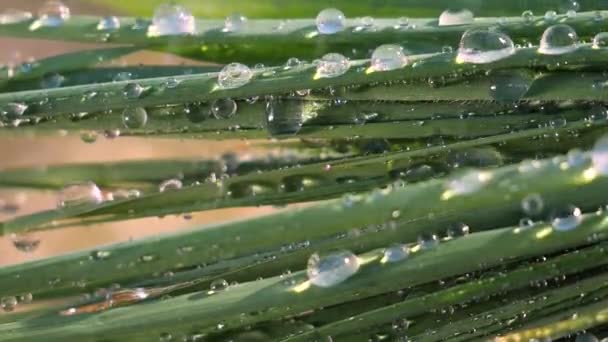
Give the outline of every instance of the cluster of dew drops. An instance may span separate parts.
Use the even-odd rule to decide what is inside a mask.
[[[517,51],[512,39],[498,30],[472,29],[462,35],[455,59],[462,63],[482,64],[494,62],[512,55]],[[308,260],[307,273],[310,283],[321,288],[334,286],[355,275],[361,266],[359,258],[350,251],[339,251],[323,255],[315,253]],[[163,4],[156,9],[151,25],[145,25],[138,21],[133,29],[147,28],[149,36],[192,34],[197,32],[195,17],[185,8],[172,4]],[[58,208],[84,204],[99,204],[110,200],[136,198],[140,196],[140,191],[133,189],[104,193],[93,181],[68,185],[59,192]],[[422,233],[415,244],[395,244],[385,249],[381,260],[386,263],[403,262],[412,253],[436,248],[442,240],[449,240],[469,235],[469,226],[463,222],[448,227],[442,239],[435,233]],[[552,55],[571,53],[581,45],[574,29],[566,24],[560,23],[548,27],[543,33],[538,46],[538,53]],[[379,72],[395,70],[410,65],[411,61],[402,46],[391,44],[384,44],[372,51],[369,70]],[[565,162],[573,168],[589,162],[598,175],[608,176],[608,137],[598,141],[590,155],[574,149],[569,153]],[[266,70],[262,64],[251,69],[246,65],[234,62],[227,65],[218,73],[217,83],[220,88],[229,89],[245,86],[253,79],[256,73]],[[445,188],[453,195],[466,195],[481,190],[492,178],[484,171],[472,171],[446,182]],[[51,0],[43,5],[29,29],[60,26],[70,18],[70,9],[59,1]],[[351,66],[350,59],[338,53],[328,53],[315,62],[317,78],[338,77],[348,72]],[[581,210],[573,205],[552,210],[549,221],[556,231],[569,231],[579,226],[583,220]],[[340,10],[332,8],[320,11],[316,19],[317,32],[322,35],[336,34],[346,29],[346,17]],[[522,198],[521,207],[526,217],[521,220],[521,228],[529,228],[537,223],[533,220],[547,211],[541,194],[532,193]],[[439,17],[438,26],[472,24],[475,16],[468,10],[446,10]],[[123,111],[123,123],[126,128],[133,129],[145,127],[149,119],[145,108],[131,107]],[[237,111],[236,101],[229,99],[219,99],[210,104],[210,111],[218,120],[232,117]],[[32,252],[41,242],[30,234],[15,234],[11,237],[16,248],[25,252]],[[32,13],[16,10],[6,10],[0,14],[0,25],[16,23],[33,19]],[[226,18],[223,31],[229,33],[247,30],[247,18],[239,14],[233,14]],[[31,293],[16,297],[5,297],[0,300],[0,306],[6,311],[12,311],[20,301],[26,303],[32,300]],[[97,26],[98,31],[109,32],[120,29],[121,23],[117,17],[109,16],[101,19]],[[1,116],[13,119],[22,115],[27,109],[27,105],[15,103],[1,110]],[[136,99],[146,92],[145,86],[133,82],[126,84],[123,91],[126,98]],[[178,179],[169,179],[158,185],[161,192],[180,189],[183,183]],[[591,46],[598,49],[608,48],[608,33],[597,33]],[[362,18],[354,31],[372,30],[376,27],[372,17]],[[395,24],[395,29],[412,29],[416,26],[406,18],[399,18]],[[211,292],[226,290],[230,286],[224,279],[211,283]],[[533,160],[520,164],[520,172],[531,172],[538,167]],[[558,16],[555,11],[548,11],[543,18],[547,22],[558,22]],[[520,20],[531,25],[535,16],[529,11],[525,11]],[[598,341],[591,334],[577,336],[577,341]],[[296,59],[290,59],[284,67],[293,69],[302,63]],[[578,5],[566,12],[566,18],[575,18]],[[170,78],[165,86],[172,88],[179,86],[179,81]],[[46,81],[49,87],[61,85],[56,77]],[[86,141],[94,141],[95,136],[90,133],[82,137]],[[117,81],[129,80],[129,75],[117,75]],[[352,205],[350,197],[344,197],[344,205]],[[598,12],[594,20],[603,21],[602,15]],[[397,209],[391,216],[396,219],[400,213]],[[200,118],[194,114],[193,120]],[[499,25],[506,20],[500,19]]]

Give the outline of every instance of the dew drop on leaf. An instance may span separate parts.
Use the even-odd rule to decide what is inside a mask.
[[[494,62],[510,56],[515,53],[515,49],[514,44],[510,37],[503,33],[479,29],[472,29],[466,31],[461,38],[458,51],[457,61],[463,63],[482,64]]]
[[[222,68],[222,69],[218,74],[218,83],[221,88],[227,89],[238,88],[246,84],[252,79],[253,73],[249,67],[243,64],[237,63],[230,63]]]
[[[170,179],[163,182],[159,185],[159,191],[162,192],[168,191],[181,189],[182,187],[182,183],[180,180],[176,179]]]
[[[271,136],[284,135],[292,135],[299,132],[304,122],[304,108],[308,103],[308,101],[297,99],[284,99],[271,96],[267,97],[265,110],[266,116],[266,127]]]
[[[165,332],[164,332],[160,334],[159,338],[159,342],[169,342],[173,341],[173,337],[171,333]]]
[[[114,16],[107,16],[102,18],[101,18],[97,26],[97,30],[106,31],[114,31],[119,29],[120,27],[120,20],[118,17]]]
[[[522,13],[522,19],[525,24],[532,24],[534,20],[534,15],[532,11],[528,10],[527,10]]]
[[[34,30],[40,27],[57,27],[63,25],[64,22],[70,19],[70,8],[60,1],[56,0],[47,0],[41,7],[38,11],[38,20],[31,25],[30,29]]]
[[[16,249],[22,252],[28,253],[33,252],[39,247],[41,240],[33,233],[12,233],[10,236],[11,241]]]
[[[385,249],[383,255],[382,261],[390,263],[393,262],[397,262],[406,259],[409,255],[409,249],[406,245],[400,244],[395,244]]]
[[[316,253],[312,254],[308,260],[307,267],[307,273],[309,280],[313,285],[321,287],[331,287],[341,283],[355,274],[358,270],[360,265],[357,256],[349,251],[340,251],[321,256]]]
[[[595,49],[603,49],[608,48],[608,32],[600,32],[595,35],[593,39],[592,46]]]
[[[210,286],[210,290],[216,292],[225,290],[229,287],[229,283],[224,279],[218,279],[211,282]]]
[[[123,93],[126,98],[129,99],[136,99],[140,97],[144,91],[145,90],[140,84],[136,83],[127,83],[123,89]]]
[[[532,216],[536,216],[542,213],[544,209],[544,203],[543,199],[541,195],[537,193],[532,193],[524,197],[521,202],[521,207],[523,211],[526,215]]]
[[[608,136],[604,136],[597,141],[594,146],[591,155],[593,167],[595,171],[599,174],[604,176],[608,175]]]
[[[323,56],[319,61],[316,71],[317,71],[316,75],[321,78],[329,78],[336,77],[342,75],[348,71],[350,67],[350,62],[348,58],[340,54],[336,53],[328,53]]]
[[[579,226],[583,219],[581,210],[577,207],[572,205],[568,205],[561,208],[556,209],[552,212],[551,219],[551,223],[553,227],[556,231],[569,231],[574,229]]]
[[[317,29],[320,34],[334,34],[344,30],[346,23],[346,19],[343,12],[337,9],[333,8],[328,8],[319,12],[316,18],[316,23]]]
[[[148,118],[147,112],[144,108],[138,107],[133,108],[129,107],[124,110],[122,114],[122,120],[123,124],[126,128],[133,129],[137,129],[142,128],[147,124]]]
[[[417,241],[420,250],[427,250],[435,248],[439,243],[440,242],[438,236],[434,233],[422,233],[418,236]]]
[[[184,107],[184,113],[189,122],[195,123],[199,123],[204,121],[211,117],[210,109],[208,105],[199,104],[195,103],[189,104]]]
[[[403,67],[408,64],[408,60],[402,47],[398,45],[389,44],[385,44],[377,47],[372,54],[370,64],[372,71],[386,71],[398,69]]]
[[[85,204],[100,204],[103,200],[103,195],[101,191],[94,182],[86,182],[71,184],[66,186],[60,190],[58,198],[58,208]]]
[[[559,24],[548,27],[544,32],[541,38],[538,51],[542,54],[551,55],[557,55],[571,52],[577,49],[579,45],[579,39],[574,29],[567,25],[563,24]]]
[[[158,36],[194,34],[196,31],[196,22],[194,17],[189,10],[182,6],[174,4],[161,4],[155,9],[152,21],[152,25],[148,26],[148,36]]]
[[[594,335],[590,333],[584,333],[576,336],[575,342],[597,342],[599,341],[598,338]]]
[[[210,106],[211,111],[215,118],[220,119],[227,119],[232,117],[237,111],[237,102],[230,98],[224,98],[222,99],[217,99],[212,102]]]
[[[449,9],[444,11],[443,11],[439,17],[438,22],[438,26],[446,26],[461,25],[472,24],[474,21],[474,15],[470,10],[466,9],[454,10]]]
[[[238,32],[243,31],[246,27],[248,19],[243,15],[239,13],[233,13],[225,18],[224,29],[225,32]]]
[[[447,237],[451,239],[462,237],[470,234],[470,228],[467,224],[463,223],[454,223],[450,225],[449,225],[446,232]]]
[[[557,12],[554,10],[549,10],[545,13],[544,18],[544,20],[547,22],[554,22],[557,18]]]
[[[17,306],[18,302],[16,297],[12,296],[8,296],[6,297],[2,297],[0,300],[0,306],[4,312],[10,312],[14,311]]]

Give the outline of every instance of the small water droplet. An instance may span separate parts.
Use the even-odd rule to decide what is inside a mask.
[[[553,10],[549,10],[545,13],[544,17],[545,21],[550,22],[554,22],[557,18],[557,12]]]
[[[139,260],[141,262],[151,262],[157,259],[156,255],[148,254],[140,257]]]
[[[17,298],[13,296],[8,296],[6,297],[2,297],[0,300],[0,306],[4,312],[10,312],[14,311],[18,304]]]
[[[304,122],[304,115],[305,107],[309,105],[311,102],[297,99],[285,99],[269,96],[266,101],[266,127],[271,136],[284,135],[292,135],[298,133]]]
[[[333,8],[328,8],[320,11],[316,18],[316,23],[317,29],[320,34],[334,34],[344,30],[346,23],[346,19],[343,12],[337,9]]]
[[[472,12],[468,9],[454,10],[449,9],[444,11],[443,11],[439,17],[438,24],[440,26],[446,26],[461,25],[472,24],[474,21],[474,16]]]
[[[337,53],[330,53],[324,55],[320,60],[317,66],[316,73],[317,76],[323,78],[329,78],[336,77],[342,75],[348,71],[350,67],[350,63],[349,59],[342,55]]]
[[[463,223],[455,223],[448,226],[446,233],[448,238],[452,239],[462,237],[468,235],[470,232],[470,228],[467,224]]]
[[[483,188],[487,182],[491,179],[491,174],[486,172],[481,171],[471,170],[459,176],[454,178],[446,183],[446,191],[450,193],[450,196],[469,194],[473,193]]]
[[[505,58],[514,54],[515,50],[514,44],[510,37],[502,33],[479,29],[472,29],[466,31],[461,38],[457,58],[457,62],[466,63],[481,64],[494,62]]]
[[[398,69],[403,67],[408,64],[408,60],[406,56],[402,47],[398,45],[388,44],[378,46],[372,54],[370,63],[371,68],[375,71],[386,71]]]
[[[164,86],[168,89],[173,89],[178,87],[181,82],[182,81],[180,81],[174,77],[168,77],[164,83]]]
[[[40,83],[41,88],[47,89],[51,89],[58,88],[62,86],[65,80],[65,77],[57,73],[48,73],[43,76],[43,77]]]
[[[32,293],[26,293],[19,296],[18,299],[19,302],[25,304],[29,304],[33,302],[33,297]]]
[[[229,283],[224,279],[218,279],[211,282],[210,286],[210,290],[215,291],[215,292],[222,291],[228,289],[229,285]]]
[[[574,229],[579,226],[583,219],[581,210],[577,206],[570,205],[554,210],[551,216],[551,223],[553,227],[556,231],[569,231]]]
[[[221,88],[227,89],[238,88],[246,84],[252,79],[253,73],[250,68],[243,64],[237,63],[230,63],[222,68],[218,75],[218,83]]]
[[[544,32],[541,38],[540,45],[538,51],[543,54],[550,55],[557,55],[571,52],[577,49],[579,45],[579,40],[574,28],[564,24],[559,24],[548,27]]]
[[[382,258],[383,262],[397,262],[406,259],[409,255],[409,249],[406,245],[400,244],[396,244],[384,250],[384,254]]]
[[[40,27],[57,27],[63,25],[64,22],[70,19],[70,11],[69,7],[64,4],[60,1],[56,0],[47,0],[38,11],[38,18],[30,27],[31,30],[34,30]]]
[[[86,204],[100,204],[103,200],[103,194],[94,182],[84,182],[67,185],[59,192],[58,201],[58,207],[63,207]]]
[[[286,61],[285,66],[284,64],[285,69],[294,69],[299,67],[303,64],[299,59],[295,57],[291,57]]]
[[[140,84],[136,83],[127,83],[123,89],[123,93],[126,98],[129,99],[136,99],[140,97],[143,93],[145,89]]]
[[[349,251],[339,251],[323,256],[316,253],[312,254],[308,260],[307,267],[307,273],[309,280],[313,285],[321,287],[331,287],[341,283],[355,274],[358,270],[360,265],[357,256]]]
[[[247,23],[247,19],[246,17],[239,13],[233,13],[225,18],[224,29],[225,32],[236,32],[243,31],[246,27]]]
[[[428,250],[434,248],[439,244],[439,240],[438,236],[434,233],[422,233],[418,236],[417,241],[418,245],[421,250]]]
[[[186,117],[190,122],[195,123],[199,123],[204,121],[211,117],[211,113],[209,107],[210,106],[200,104],[189,104],[184,107],[184,112]]]
[[[132,77],[132,73],[128,72],[119,72],[113,77],[113,81],[116,82],[127,81],[131,79]]]
[[[33,17],[31,12],[23,11],[15,9],[9,9],[11,8],[3,10],[0,14],[0,25],[13,24],[23,22],[29,20]]]
[[[356,32],[367,31],[371,31],[375,30],[376,27],[374,18],[370,16],[366,16],[358,19],[358,24],[354,29],[353,31]]]
[[[33,233],[21,233],[17,234],[13,232],[10,236],[11,241],[16,249],[22,252],[29,253],[35,251],[39,246],[41,240]]]
[[[397,24],[395,25],[395,29],[408,29],[410,26],[410,19],[407,17],[401,17],[397,19]]]
[[[196,33],[196,22],[194,16],[185,7],[174,4],[161,4],[155,9],[152,21],[152,25],[148,26],[148,36],[184,35],[186,34],[190,35]]]
[[[164,332],[160,334],[159,339],[160,342],[171,342],[173,339],[172,333]]]
[[[568,165],[571,167],[579,167],[587,164],[588,160],[588,158],[586,154],[581,150],[577,148],[575,148],[568,151],[567,156]]]
[[[220,119],[227,119],[233,117],[237,110],[237,102],[230,98],[225,98],[223,99],[217,99],[212,102],[210,107],[211,111],[215,118]]]
[[[522,13],[522,20],[523,20],[525,24],[529,25],[533,23],[534,19],[534,15],[532,11],[528,10],[527,10]]]
[[[182,188],[182,183],[180,180],[176,179],[170,179],[163,182],[159,185],[159,191],[162,192],[168,191],[177,190]]]
[[[147,113],[145,109],[140,107],[136,107],[134,108],[127,108],[123,111],[122,116],[122,120],[123,124],[126,128],[133,129],[138,129],[143,127],[147,124],[148,117]]]
[[[569,10],[566,12],[566,16],[568,19],[572,19],[576,18],[577,14],[578,13],[574,10]]]
[[[111,255],[111,251],[103,250],[96,250],[92,252],[91,253],[91,259],[96,260],[103,260],[108,259]]]
[[[28,105],[21,103],[11,102],[2,107],[0,111],[0,116],[5,116],[9,119],[16,119],[22,116],[28,108]]]
[[[595,49],[603,49],[608,48],[608,32],[600,32],[594,36],[592,46]]]
[[[537,193],[533,193],[526,196],[522,199],[521,206],[522,209],[525,214],[531,216],[536,216],[540,215],[543,211],[544,207],[544,203],[543,199],[541,195]]]
[[[102,18],[101,18],[97,26],[97,30],[106,31],[114,31],[119,29],[120,27],[120,20],[118,17],[114,16],[107,16]]]

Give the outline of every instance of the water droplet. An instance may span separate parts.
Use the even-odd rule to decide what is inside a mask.
[[[574,10],[568,10],[566,13],[566,15],[568,19],[572,19],[576,18],[577,14],[578,13]]]
[[[597,141],[594,146],[591,155],[593,167],[595,171],[599,174],[604,176],[608,175],[608,136],[604,136]]]
[[[395,27],[397,29],[405,29],[409,28],[410,24],[410,21],[408,17],[401,17],[397,19],[397,23]]]
[[[601,23],[604,19],[604,17],[601,11],[595,11],[593,19],[595,23]]]
[[[233,117],[237,110],[237,102],[230,98],[225,98],[223,99],[218,99],[214,100],[211,104],[211,111],[215,118],[220,119],[227,119]]]
[[[147,113],[145,109],[140,107],[136,107],[134,108],[127,108],[123,111],[122,115],[122,119],[123,125],[127,128],[132,129],[136,129],[144,127],[147,123],[148,117]]]
[[[295,57],[292,57],[288,59],[285,64],[285,69],[292,69],[300,67],[302,64],[302,63],[299,59]]]
[[[164,86],[168,89],[173,89],[178,87],[181,82],[182,81],[180,81],[174,77],[168,77],[164,83]]]
[[[305,107],[309,106],[312,102],[296,99],[286,99],[269,96],[266,101],[266,127],[271,136],[284,135],[292,135],[298,133],[304,122],[304,115]]]
[[[104,136],[108,139],[114,139],[120,136],[120,130],[116,129],[110,129],[104,131]]]
[[[481,64],[494,62],[505,58],[514,54],[515,50],[514,44],[510,37],[502,33],[478,29],[472,29],[466,31],[461,38],[457,58],[457,62],[466,63]]]
[[[58,207],[63,207],[86,204],[100,204],[103,200],[103,194],[94,182],[84,182],[82,183],[78,183],[65,186],[59,193],[58,200]]]
[[[32,18],[32,12],[23,11],[15,9],[9,9],[11,8],[3,10],[0,14],[0,25],[14,24],[26,21]]]
[[[472,12],[468,9],[454,10],[449,9],[444,11],[443,11],[439,17],[438,24],[440,26],[464,25],[468,24],[472,24],[474,21],[474,16]]]
[[[538,51],[543,54],[550,55],[557,55],[571,52],[577,49],[579,41],[575,30],[570,26],[563,24],[559,24],[548,27],[544,32],[541,38],[540,45]]]
[[[20,295],[18,298],[18,300],[20,303],[29,304],[33,302],[33,297],[32,293],[27,293]]]
[[[598,338],[594,335],[590,333],[585,333],[576,336],[575,342],[598,342]]]
[[[531,216],[536,216],[540,215],[543,211],[544,207],[544,203],[543,199],[541,195],[537,193],[533,193],[526,196],[522,199],[521,206],[522,209],[525,214]]]
[[[574,229],[579,226],[583,219],[581,210],[575,206],[570,205],[554,210],[551,216],[551,223],[553,227],[556,231],[569,231]]]
[[[241,14],[239,13],[233,13],[225,18],[224,31],[227,32],[236,32],[243,31],[245,28],[247,24],[247,18]]]
[[[323,9],[317,16],[316,19],[316,23],[317,29],[320,34],[334,34],[341,31],[345,30],[346,21],[344,13],[337,9],[333,8]]]
[[[41,240],[33,233],[21,233],[17,234],[13,233],[10,236],[12,242],[16,249],[22,252],[29,253],[35,251],[39,246]]]
[[[356,255],[349,251],[338,251],[322,257],[316,253],[312,254],[308,260],[307,267],[307,273],[309,280],[313,285],[321,287],[331,287],[341,283],[355,274],[359,268],[359,261]]]
[[[217,292],[217,291],[221,291],[225,290],[229,287],[229,283],[225,280],[223,279],[218,279],[211,282],[210,286],[210,290]]]
[[[168,191],[177,190],[182,188],[182,183],[180,180],[176,179],[170,179],[163,182],[159,185],[159,191],[162,192]]]
[[[65,77],[57,73],[48,73],[43,76],[43,77],[40,83],[41,88],[48,89],[52,89],[61,87],[65,80]]]
[[[350,63],[349,59],[342,55],[337,53],[328,53],[323,56],[320,60],[317,66],[316,72],[316,76],[322,78],[329,78],[336,77],[342,75],[348,71],[350,67]]]
[[[384,254],[382,258],[383,262],[397,262],[406,259],[409,255],[409,250],[407,246],[402,244],[396,244],[384,250]]]
[[[523,20],[525,24],[532,24],[534,20],[534,15],[532,11],[528,10],[527,10],[522,13],[522,20]]]
[[[608,118],[608,109],[607,109],[601,105],[593,105],[589,110],[589,114],[587,118],[586,118],[589,123],[600,123],[606,121]]]
[[[111,255],[111,251],[97,250],[92,252],[91,253],[91,259],[96,260],[103,260],[108,259]]]
[[[608,48],[608,32],[600,32],[594,36],[592,46],[595,49],[603,49]]]
[[[140,97],[143,93],[145,89],[140,84],[136,83],[127,83],[123,89],[123,93],[126,98],[129,99],[136,99]]]
[[[62,25],[65,21],[69,20],[70,16],[70,9],[64,4],[60,1],[56,0],[47,0],[38,11],[38,20],[35,21],[29,29],[34,30],[40,27],[57,27]]]
[[[120,27],[120,20],[118,17],[114,16],[107,16],[100,19],[100,20],[97,26],[97,30],[108,31],[114,31],[119,29]]]
[[[0,111],[0,115],[5,116],[9,119],[15,119],[21,117],[25,112],[28,108],[28,105],[27,105],[23,103],[19,103],[11,102],[2,107]]]
[[[371,67],[374,71],[386,71],[398,69],[403,67],[408,64],[408,60],[406,56],[402,47],[398,45],[387,44],[378,46],[372,54],[370,63]]]
[[[222,68],[218,75],[218,83],[221,88],[227,89],[238,88],[246,84],[252,79],[253,73],[250,68],[245,65],[238,63],[230,63]]]
[[[160,334],[159,339],[160,342],[171,342],[173,339],[172,333],[164,332]]]
[[[97,141],[97,132],[95,131],[87,131],[80,133],[80,140],[88,144],[91,144]]]
[[[189,104],[184,107],[184,112],[186,117],[190,122],[195,123],[199,123],[204,121],[211,117],[210,108],[206,105],[198,104]]]
[[[554,22],[557,18],[557,12],[553,10],[549,10],[545,13],[544,17],[545,21],[550,22]]]
[[[139,260],[141,262],[151,262],[157,259],[156,255],[148,254],[140,257]]]
[[[509,103],[515,102],[521,100],[528,91],[529,90],[533,80],[528,76],[518,72],[491,72],[490,77],[491,82],[490,89],[490,95],[495,101]]]
[[[454,223],[449,226],[446,232],[448,238],[452,239],[462,237],[468,235],[470,232],[470,228],[467,224],[463,223]]]
[[[14,311],[18,304],[17,298],[13,296],[8,296],[6,297],[2,297],[0,300],[0,306],[4,312],[10,312]]]
[[[452,196],[462,195],[466,194],[470,194],[475,192],[483,188],[487,182],[491,179],[491,174],[486,172],[480,171],[472,170],[465,173],[458,177],[456,177],[446,183],[446,191]]]
[[[194,16],[184,7],[174,4],[161,4],[155,9],[152,21],[152,25],[148,26],[148,36],[182,35],[187,34],[194,34],[196,31],[196,24]]]
[[[567,156],[568,165],[571,167],[579,167],[587,164],[588,160],[588,158],[586,154],[581,150],[577,148],[575,148],[568,151]]]
[[[421,250],[428,250],[434,248],[439,244],[439,240],[438,236],[434,233],[422,233],[418,236],[417,241],[418,245]]]

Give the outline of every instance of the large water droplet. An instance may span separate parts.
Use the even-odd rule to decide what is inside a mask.
[[[59,193],[58,200],[58,206],[61,207],[86,204],[100,204],[103,200],[103,194],[94,182],[84,182],[82,183],[78,183],[65,186]]]
[[[196,31],[196,24],[194,16],[184,7],[174,4],[161,4],[154,12],[152,23],[148,29],[148,35],[151,36],[179,35],[190,34],[194,34]]]
[[[536,216],[542,213],[544,208],[544,203],[543,199],[541,195],[536,193],[528,195],[522,199],[521,205],[523,212],[527,215],[532,216]]]
[[[14,24],[29,20],[33,17],[31,12],[23,11],[15,9],[10,9],[6,9],[0,13],[0,25],[10,24]]]
[[[225,98],[223,99],[217,99],[212,102],[210,107],[213,115],[218,119],[227,119],[232,117],[236,113],[237,109],[237,102],[230,98]]]
[[[17,298],[13,296],[8,296],[6,297],[2,297],[0,300],[0,306],[4,312],[10,312],[14,311],[18,304]]]
[[[123,89],[123,93],[126,98],[131,99],[136,99],[140,97],[143,93],[145,89],[140,84],[136,83],[127,83]]]
[[[543,54],[550,55],[557,55],[571,52],[577,49],[579,42],[577,34],[573,28],[564,24],[560,24],[551,26],[545,30],[541,38],[540,45],[538,51]]]
[[[107,31],[111,31],[118,30],[120,27],[120,21],[118,17],[114,16],[107,16],[100,19],[100,20],[97,26],[98,31],[99,30]]]
[[[31,25],[30,29],[35,29],[39,27],[54,27],[61,26],[65,21],[69,20],[70,16],[70,9],[64,4],[60,1],[56,0],[47,0],[38,11],[38,20]]]
[[[477,29],[466,30],[461,39],[457,57],[457,61],[466,63],[481,64],[494,62],[515,54],[515,49],[514,44],[510,37],[502,33],[492,31]]]
[[[382,260],[384,262],[395,262],[400,261],[406,259],[409,255],[409,249],[406,245],[400,244],[396,244],[384,250],[384,254]]]
[[[595,49],[603,49],[608,48],[608,32],[600,32],[594,36],[592,46]]]
[[[230,63],[222,68],[218,75],[218,83],[221,87],[226,89],[237,88],[242,86],[246,84],[252,79],[253,73],[250,68],[245,65],[238,63]]]
[[[438,24],[440,26],[464,25],[468,24],[472,24],[474,21],[474,16],[472,12],[468,9],[454,10],[449,9],[444,11],[443,11],[439,17]]]
[[[239,13],[234,13],[226,17],[224,27],[224,31],[227,32],[236,32],[243,31],[245,28],[247,24],[247,18],[241,14]]]
[[[133,108],[127,108],[123,111],[122,116],[122,120],[123,124],[126,128],[135,129],[141,128],[145,126],[147,122],[148,118],[147,112],[144,108],[138,107]]]
[[[180,180],[176,179],[170,179],[163,182],[159,185],[159,191],[162,192],[168,191],[181,189],[182,187],[182,183]]]
[[[373,71],[386,71],[398,69],[403,67],[408,64],[408,60],[406,56],[402,47],[398,45],[389,44],[385,44],[380,46],[376,48],[372,54],[370,63]]]
[[[327,78],[336,77],[342,75],[348,71],[350,67],[350,63],[349,59],[342,55],[337,53],[330,53],[324,55],[319,61],[317,65],[317,71],[316,76],[322,78]]]
[[[339,251],[322,257],[316,253],[312,254],[308,260],[307,267],[307,274],[310,282],[314,285],[321,287],[331,287],[341,283],[355,274],[359,268],[359,261],[356,255],[349,251]]]
[[[560,208],[553,211],[551,218],[551,223],[553,227],[556,231],[569,231],[574,229],[579,226],[583,219],[581,210],[578,207],[571,205]]]
[[[20,251],[28,253],[34,251],[38,248],[40,243],[40,239],[33,233],[21,233],[17,234],[13,233],[10,236],[12,242],[15,248]]]
[[[346,20],[343,12],[337,9],[333,8],[323,9],[317,16],[316,19],[316,24],[318,32],[322,34],[334,34],[341,31],[345,29]]]
[[[298,99],[287,99],[277,98],[273,96],[268,96],[266,102],[266,124],[268,132],[273,136],[280,135],[292,135],[298,133],[304,122],[304,109],[310,102]]]
[[[595,171],[599,174],[604,176],[608,175],[608,136],[604,136],[597,141],[594,146],[591,154],[593,167]]]
[[[532,78],[522,73],[516,72],[498,71],[500,72],[491,72],[490,77],[491,82],[490,89],[490,96],[496,101],[509,103],[519,101],[528,91],[532,83]]]

